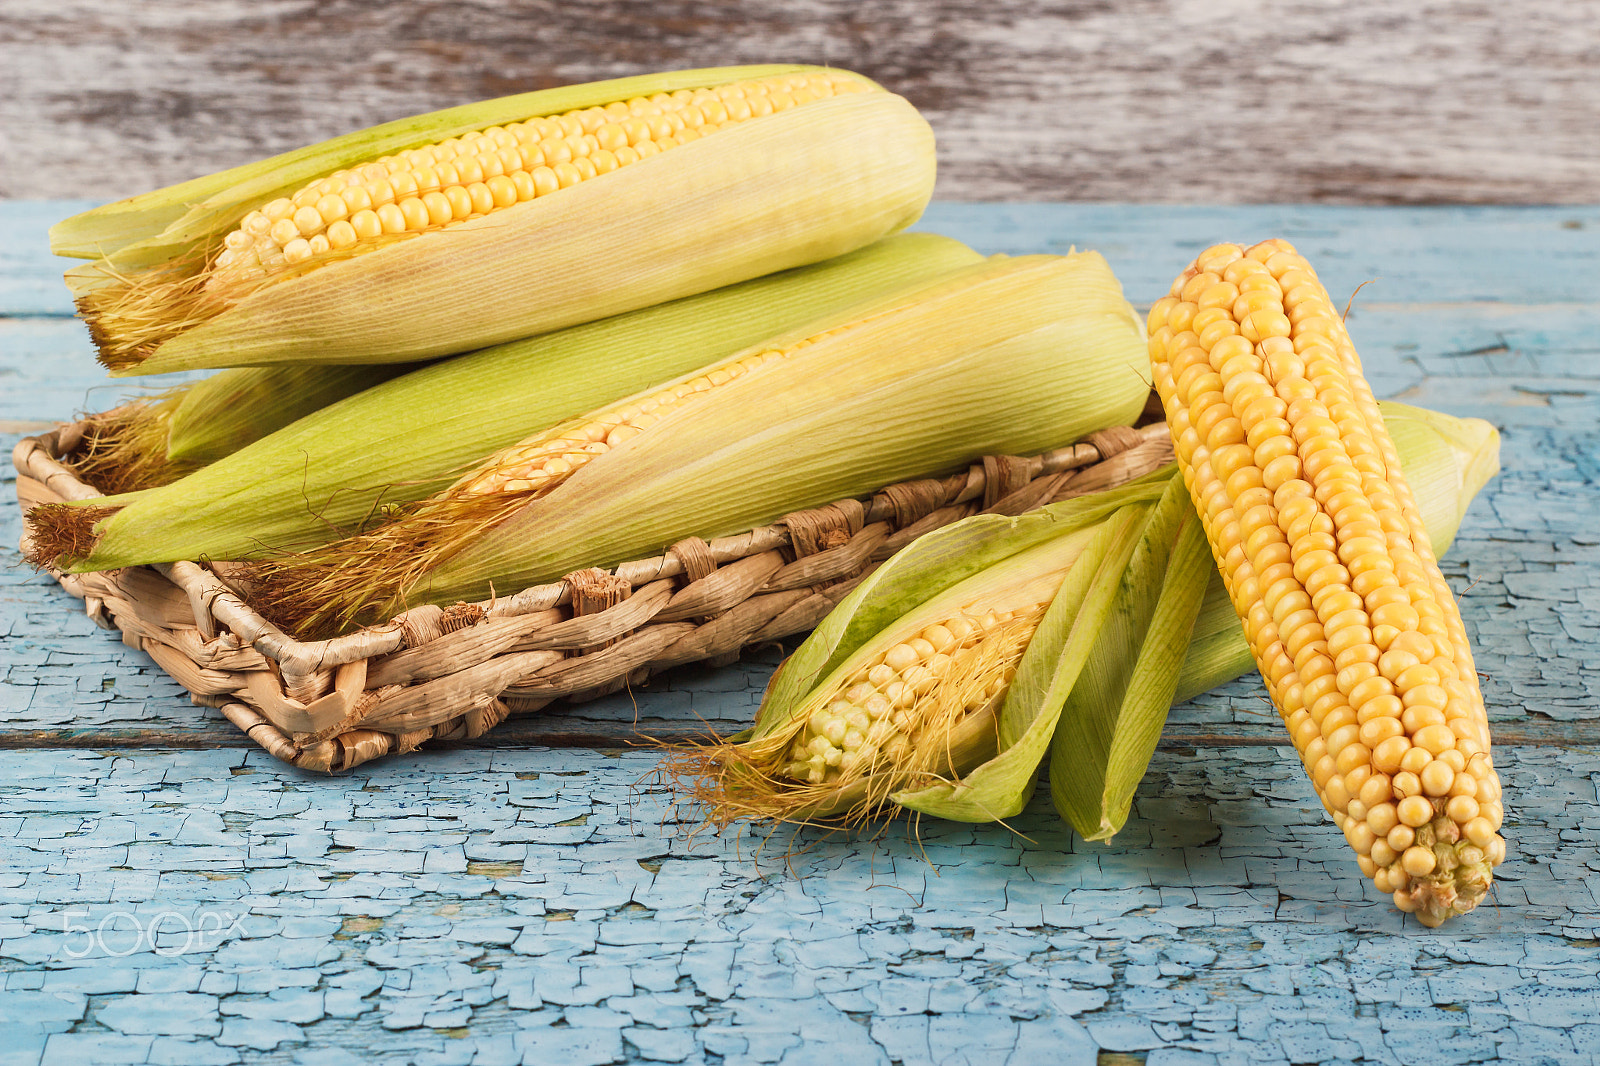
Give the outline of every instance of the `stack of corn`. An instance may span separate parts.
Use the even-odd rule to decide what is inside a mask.
[[[1138,320],[1104,262],[1093,253],[986,260],[942,237],[885,237],[917,218],[932,188],[933,150],[927,125],[904,100],[849,72],[791,67],[687,72],[531,94],[405,121],[99,210],[57,226],[56,251],[100,256],[69,276],[105,361],[116,373],[241,366],[144,412],[167,424],[167,466],[114,497],[35,509],[29,525],[34,560],[77,572],[196,558],[269,560],[243,577],[264,609],[302,633],[329,632],[419,603],[477,597],[659,550],[682,537],[722,535],[894,481],[950,473],[987,452],[1038,452],[1137,416],[1143,391]],[[369,365],[476,349],[480,350],[373,384],[341,399],[324,387],[312,413],[273,404],[282,427],[264,436],[225,425],[212,398],[305,372],[302,361]],[[197,451],[216,461],[169,484],[144,488],[179,471]]]
[[[190,421],[184,439],[196,443],[246,429],[259,438],[158,491],[34,510],[36,553],[43,562],[83,571],[195,558],[230,559],[308,548],[358,531],[386,508],[412,503],[442,489],[488,453],[586,411],[731,354],[800,322],[982,260],[982,256],[949,238],[903,233],[844,256],[645,309],[448,359],[382,382],[268,432],[285,406],[299,402],[305,394],[285,392],[244,407],[212,404]],[[211,383],[236,375],[372,373],[386,367],[286,366],[225,371],[193,388],[215,396]],[[163,462],[179,447],[179,418],[173,417]],[[51,529],[85,526],[57,540]]]
[[[606,566],[653,553],[691,533],[706,538],[739,532],[797,510],[871,492],[884,484],[956,470],[983,453],[1030,454],[1137,415],[1146,392],[1131,370],[1138,340],[1117,282],[1098,254],[988,260],[817,318],[682,375],[545,429],[487,458],[449,488],[364,534],[251,569],[252,598],[267,616],[306,634],[336,631],[352,622],[382,619],[409,604],[487,598],[495,590],[549,582],[586,565]]]

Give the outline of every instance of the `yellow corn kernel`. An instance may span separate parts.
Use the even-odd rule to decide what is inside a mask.
[[[1258,665],[1320,796],[1376,885],[1429,926],[1471,909],[1488,891],[1492,868],[1505,854],[1497,822],[1484,816],[1481,797],[1499,794],[1482,700],[1459,611],[1438,567],[1395,451],[1340,316],[1307,262],[1285,241],[1268,241],[1248,249],[1223,244],[1204,251],[1149,314],[1152,364],[1183,472]]]

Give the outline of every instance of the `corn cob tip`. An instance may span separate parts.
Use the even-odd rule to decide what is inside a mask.
[[[1451,818],[1443,801],[1431,804],[1437,813],[1427,824],[1415,830],[1415,847],[1426,848],[1426,854],[1413,853],[1408,867],[1414,875],[1409,883],[1393,890],[1392,899],[1401,912],[1413,913],[1422,924],[1431,928],[1437,927],[1449,918],[1469,912],[1486,896],[1492,884],[1492,870],[1504,857],[1504,840],[1496,835],[1485,848],[1463,836],[1460,822]]]
[[[82,435],[62,461],[73,469],[81,480],[109,496],[171,483],[193,468],[193,464],[169,462],[166,445],[169,421],[180,400],[180,394],[175,390],[164,395],[133,400],[106,411],[86,416],[81,420]]]
[[[1221,244],[1202,253],[1151,311],[1148,324],[1153,373],[1189,489],[1262,675],[1321,798],[1355,851],[1363,872],[1403,910],[1432,926],[1471,909],[1486,895],[1492,868],[1505,857],[1500,784],[1492,766],[1487,719],[1459,609],[1440,571],[1395,449],[1337,309],[1305,260],[1285,241],[1267,241],[1250,248]]]
[[[118,511],[117,507],[92,505],[78,506],[63,503],[44,503],[31,508],[24,517],[23,558],[38,571],[48,569],[70,571],[73,565],[89,557],[99,539],[96,524]]]

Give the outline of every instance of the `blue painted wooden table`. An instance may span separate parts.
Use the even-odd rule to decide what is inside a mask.
[[[1423,929],[1366,886],[1292,756],[1254,678],[1176,708],[1126,830],[1109,846],[1083,844],[1057,823],[1043,794],[1011,827],[896,823],[871,839],[733,831],[700,836],[641,750],[541,746],[540,741],[617,735],[630,722],[737,728],[750,718],[773,657],[676,673],[643,691],[507,724],[486,748],[416,753],[329,779],[291,770],[252,748],[212,709],[193,707],[151,662],[88,623],[76,601],[17,563],[14,495],[0,510],[0,1062],[539,1063],[1083,1063],[1600,1063],[1600,476],[1600,209],[1208,208],[942,204],[923,223],[988,251],[1103,250],[1136,304],[1148,305],[1204,244],[1284,235],[1312,259],[1336,297],[1368,280],[1349,322],[1377,393],[1493,421],[1502,429],[1504,471],[1472,508],[1445,566],[1476,644],[1507,792],[1509,853],[1490,904],[1436,932]],[[45,248],[43,229],[75,204],[0,203],[0,443],[125,393],[101,378]]]

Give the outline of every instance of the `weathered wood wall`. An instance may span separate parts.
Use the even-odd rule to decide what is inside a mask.
[[[620,0],[594,4],[535,0],[6,0],[0,11],[0,197],[119,197],[404,114],[528,88],[680,66],[795,59],[851,67],[880,79],[924,108],[941,138],[941,198],[1201,202],[1438,202],[1579,203],[1600,201],[1600,21],[1594,0],[1521,0],[1514,6],[1469,0],[888,0]]]

